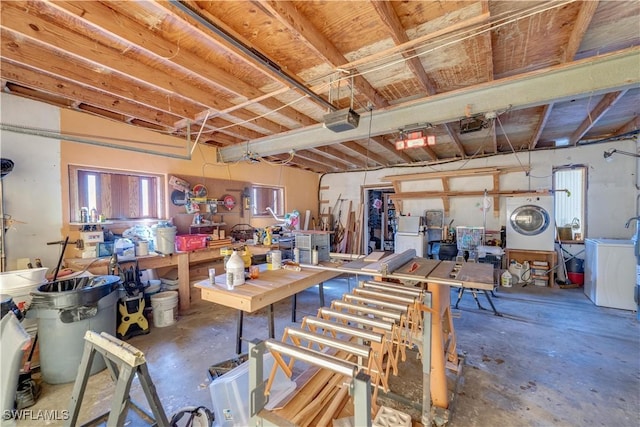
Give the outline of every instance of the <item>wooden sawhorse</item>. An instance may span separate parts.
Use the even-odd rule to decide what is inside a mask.
[[[90,367],[96,352],[100,353],[104,358],[112,379],[116,382],[116,386],[110,411],[83,425],[85,426],[92,425],[102,421],[108,415],[107,426],[120,427],[124,425],[130,404],[144,413],[130,398],[129,394],[133,378],[137,374],[155,419],[155,425],[162,427],[168,427],[169,423],[148,371],[144,354],[136,348],[104,332],[100,334],[92,331],[87,331],[84,338],[85,342],[84,351],[74,386],[69,409],[69,417],[64,426],[70,427],[78,425],[77,421],[82,400],[90,374]]]

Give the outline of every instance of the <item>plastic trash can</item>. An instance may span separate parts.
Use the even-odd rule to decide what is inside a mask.
[[[32,304],[26,316],[37,318],[40,349],[40,366],[43,381],[52,384],[61,384],[75,381],[84,349],[84,336],[86,331],[105,332],[115,336],[116,330],[116,305],[119,295],[118,290],[120,276],[95,276],[91,277],[80,277],[43,284],[37,290],[32,292]],[[90,371],[91,376],[107,367],[102,356],[95,356]]]

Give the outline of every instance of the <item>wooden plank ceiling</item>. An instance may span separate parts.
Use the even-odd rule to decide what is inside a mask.
[[[108,118],[222,148],[243,145],[247,158],[283,163],[321,173],[418,163],[426,164],[523,150],[546,149],[564,144],[575,145],[637,133],[640,126],[640,89],[636,85],[525,108],[477,112],[471,103],[445,123],[432,124],[429,119],[413,124],[402,123],[386,132],[332,144],[321,137],[298,148],[295,135],[303,129],[321,126],[328,111],[352,107],[363,118],[374,120],[376,111],[391,111],[401,105],[524,76],[554,67],[640,46],[640,2],[635,1],[308,1],[1,1],[1,80],[5,92]],[[435,136],[435,144],[398,151],[394,143],[410,130]],[[289,134],[292,142],[265,156],[250,150],[252,141]],[[460,119],[478,118],[483,126],[478,132],[461,133]]]

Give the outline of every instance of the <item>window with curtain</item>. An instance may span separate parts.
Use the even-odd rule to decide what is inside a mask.
[[[79,166],[70,166],[69,170],[70,184],[70,207],[71,221],[78,221],[80,208],[85,207],[90,210],[94,208],[108,220],[124,220],[157,219],[161,218],[164,183],[164,177],[160,175],[137,173],[126,171],[92,169]]]
[[[582,240],[586,238],[586,199],[587,177],[587,167],[582,165],[574,165],[570,166],[557,167],[553,169],[553,186],[555,202],[555,218],[557,227],[570,227],[573,236],[572,240]]]

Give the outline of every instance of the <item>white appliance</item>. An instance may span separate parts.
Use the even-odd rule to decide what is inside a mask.
[[[510,197],[506,199],[506,247],[510,249],[530,250],[553,251],[555,239],[554,212],[554,201],[553,196],[546,196],[522,197]]]
[[[397,230],[395,234],[394,251],[396,253],[401,253],[409,249],[415,249],[417,257],[427,257],[428,253],[428,238],[423,231],[422,218],[418,216],[399,216],[398,221]]]
[[[636,261],[634,253],[634,246],[632,240],[612,239],[585,239],[585,260],[584,293],[597,306],[628,310],[636,310],[637,306],[634,300],[634,294],[636,278]]]

